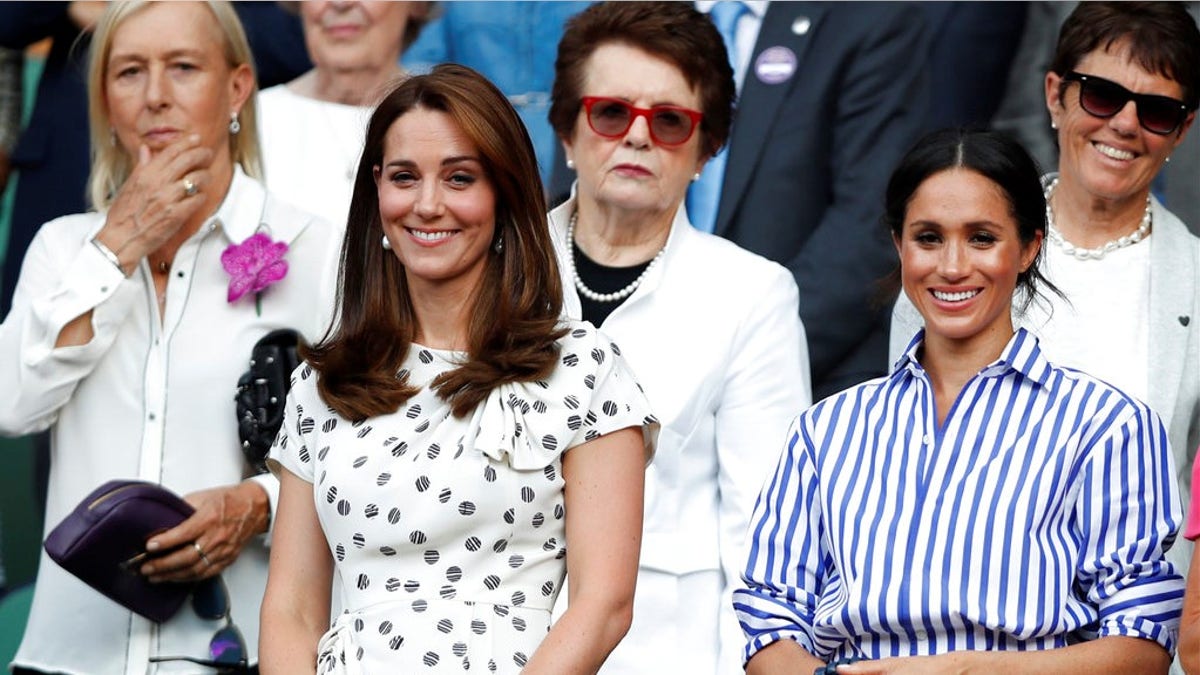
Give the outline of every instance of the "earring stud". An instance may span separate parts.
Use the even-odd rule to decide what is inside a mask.
[[[392,246],[390,241],[386,234],[384,234],[381,241],[381,245],[384,250],[391,250]]]

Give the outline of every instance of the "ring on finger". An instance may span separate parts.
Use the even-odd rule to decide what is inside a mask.
[[[198,543],[194,541],[192,544],[193,548],[195,549],[199,556],[200,560],[204,562],[206,566],[212,565],[211,563],[202,549]]]
[[[196,183],[189,178],[185,177],[182,181],[183,190],[185,197],[189,197],[195,195],[199,189]]]

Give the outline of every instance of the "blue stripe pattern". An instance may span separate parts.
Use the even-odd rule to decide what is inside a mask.
[[[918,334],[890,376],[868,382],[818,403],[794,421],[776,470],[765,485],[752,517],[743,585],[732,598],[748,642],[745,659],[776,640],[791,639],[822,660],[935,654],[958,650],[1028,650],[1053,648],[1103,636],[1118,635],[1152,639],[1174,653],[1184,582],[1163,555],[1175,540],[1181,516],[1172,457],[1162,421],[1146,405],[1087,375],[1047,363],[1033,335],[1019,329],[1000,356],[965,385],[939,430],[930,381],[916,358],[923,334]]]

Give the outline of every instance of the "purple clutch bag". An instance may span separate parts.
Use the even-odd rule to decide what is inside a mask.
[[[51,531],[43,545],[49,557],[69,572],[99,592],[137,614],[157,622],[166,621],[178,611],[192,590],[192,584],[167,583],[151,584],[137,571],[145,557],[145,543],[149,537],[178,525],[193,513],[194,509],[174,493],[154,483],[129,480],[114,480],[103,484],[82,500],[78,506]]]

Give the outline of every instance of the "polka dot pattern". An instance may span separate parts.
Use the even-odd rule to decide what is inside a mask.
[[[445,402],[426,387],[435,376],[454,367],[458,354],[415,346],[403,366],[420,392],[394,413],[353,424],[337,416],[320,400],[312,372],[303,372],[291,392],[284,427],[270,456],[313,486],[314,505],[338,569],[345,611],[319,644],[319,673],[518,673],[550,629],[550,611],[563,582],[567,550],[561,455],[583,442],[618,429],[657,425],[640,389],[607,338],[580,322],[560,342],[560,365],[546,381],[501,386],[467,419],[454,418]]]

